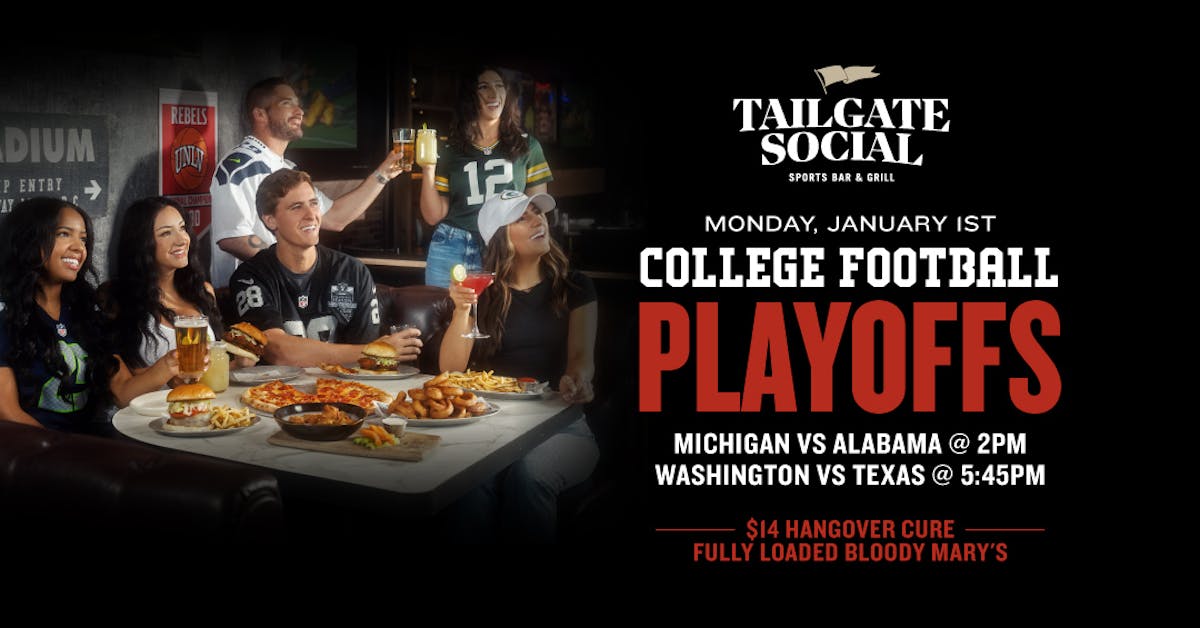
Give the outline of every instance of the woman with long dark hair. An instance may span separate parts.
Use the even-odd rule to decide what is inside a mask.
[[[80,207],[60,199],[38,197],[19,202],[0,225],[0,375],[0,419],[61,430],[109,434],[108,403],[113,402],[122,407],[139,394],[154,390],[179,373],[177,357],[170,352],[140,375],[133,375],[114,350],[105,332],[105,319],[97,308],[96,291],[88,279],[96,277],[92,264],[92,220]]]
[[[111,283],[116,319],[116,334],[124,361],[136,371],[146,368],[175,348],[174,319],[178,316],[206,316],[210,322],[209,341],[215,340],[214,327],[220,328],[220,317],[213,288],[208,282],[193,246],[191,231],[181,211],[165,197],[151,197],[134,202],[125,212],[121,231],[115,249],[119,254],[116,276]]]
[[[426,267],[426,284],[445,287],[449,285],[451,267],[461,263],[474,268],[480,264],[482,247],[476,217],[485,200],[505,190],[516,190],[532,195],[546,192],[547,185],[553,178],[540,144],[535,138],[525,133],[520,126],[516,90],[508,91],[511,83],[496,67],[482,66],[465,73],[459,88],[459,95],[448,143],[440,147],[436,169],[426,168],[421,182],[420,205],[422,216],[429,225],[438,225],[431,238]]]
[[[480,211],[478,223],[485,246],[483,269],[497,273],[494,281],[478,298],[472,290],[457,283],[449,288],[456,308],[441,344],[439,358],[442,370],[492,369],[503,375],[526,376],[555,384],[561,397],[569,403],[585,403],[593,399],[594,352],[597,324],[596,289],[586,275],[569,269],[567,258],[550,234],[545,213],[554,209],[555,201],[547,194],[528,196],[511,190],[486,201]],[[510,540],[545,541],[554,539],[558,493],[587,479],[597,462],[598,448],[586,423],[582,418],[540,444],[467,501],[473,519],[485,519],[493,508],[487,501],[497,504],[501,530]],[[491,337],[478,340],[463,337],[472,327],[469,308],[479,298],[479,328]]]

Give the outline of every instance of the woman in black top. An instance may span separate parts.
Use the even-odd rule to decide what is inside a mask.
[[[550,235],[545,213],[554,209],[555,201],[546,193],[528,197],[517,191],[506,191],[485,202],[479,214],[480,233],[486,245],[483,260],[484,269],[497,273],[494,281],[479,299],[480,329],[492,337],[479,340],[461,337],[471,329],[470,306],[477,298],[472,290],[456,284],[449,288],[457,309],[443,339],[439,355],[442,370],[462,370],[469,365],[511,376],[525,376],[554,383],[565,402],[582,404],[593,399],[594,349],[597,324],[596,292],[588,276],[569,270],[566,257]],[[558,493],[588,478],[598,459],[598,449],[584,419],[580,419],[541,444],[459,506],[460,518],[482,523],[499,508],[501,531],[509,540],[548,541],[554,539]]]
[[[597,313],[595,289],[590,279],[578,271],[569,271],[566,256],[550,236],[545,213],[554,209],[554,200],[544,193],[529,197],[510,190],[485,203],[479,218],[481,233],[487,245],[484,255],[483,269],[497,273],[493,284],[479,297],[470,289],[456,283],[449,289],[457,307],[442,343],[439,356],[442,370],[462,370],[468,366],[495,370],[501,374],[552,382],[569,403],[584,403],[591,400]],[[480,328],[491,337],[475,341],[461,336],[472,328],[470,306],[479,298]]]

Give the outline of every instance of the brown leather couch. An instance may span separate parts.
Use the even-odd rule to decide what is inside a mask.
[[[433,286],[415,285],[397,287],[377,283],[377,297],[379,301],[381,318],[381,333],[386,333],[391,325],[407,323],[415,325],[421,330],[424,348],[416,366],[424,373],[435,373],[440,371],[437,364],[437,355],[441,337],[451,318],[454,307],[446,289]],[[217,290],[218,306],[226,325],[238,321],[234,300],[227,287]]]
[[[436,373],[441,371],[438,365],[438,352],[442,336],[452,317],[454,306],[447,289],[434,286],[416,285],[395,287],[377,284],[377,295],[381,309],[381,327],[385,333],[390,325],[407,323],[415,325],[422,332],[423,348],[417,366],[423,373]]]
[[[0,421],[0,534],[28,534],[39,539],[62,533],[64,542],[92,539],[136,539],[143,545],[168,540],[175,531],[200,544],[228,542],[256,542],[277,537],[284,518],[277,479],[267,471],[211,458],[160,451],[134,442],[65,433]]]

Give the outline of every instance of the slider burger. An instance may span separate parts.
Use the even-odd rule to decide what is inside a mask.
[[[378,371],[395,371],[398,366],[398,354],[396,349],[386,341],[376,340],[366,345],[361,356],[358,360],[358,364],[364,369]]]
[[[210,423],[211,400],[215,398],[215,392],[208,386],[201,383],[194,383],[181,385],[171,390],[167,396],[169,417],[165,425],[166,429],[182,431],[204,429],[209,429]]]
[[[227,351],[236,355],[250,359],[256,362],[261,358],[269,341],[263,332],[250,323],[242,322],[231,325],[222,338],[228,343]]]

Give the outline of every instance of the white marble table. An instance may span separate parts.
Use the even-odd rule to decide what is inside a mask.
[[[272,419],[261,419],[258,424],[236,433],[201,438],[168,436],[157,433],[148,426],[153,418],[139,414],[130,408],[121,409],[113,417],[113,427],[128,437],[152,445],[265,467],[270,469],[389,491],[395,509],[414,515],[426,515],[435,513],[516,460],[551,435],[582,416],[580,406],[569,406],[557,398],[548,400],[492,400],[502,409],[497,414],[467,425],[408,429],[441,436],[441,443],[418,463],[307,451],[268,444],[267,438],[280,429]],[[368,383],[393,393],[418,386],[431,376],[422,374],[399,380],[377,380]],[[239,398],[246,388],[232,383],[228,390],[218,395],[214,403],[242,407]],[[316,376],[326,376],[320,369],[308,369],[306,375],[287,383],[295,385],[314,384]]]

